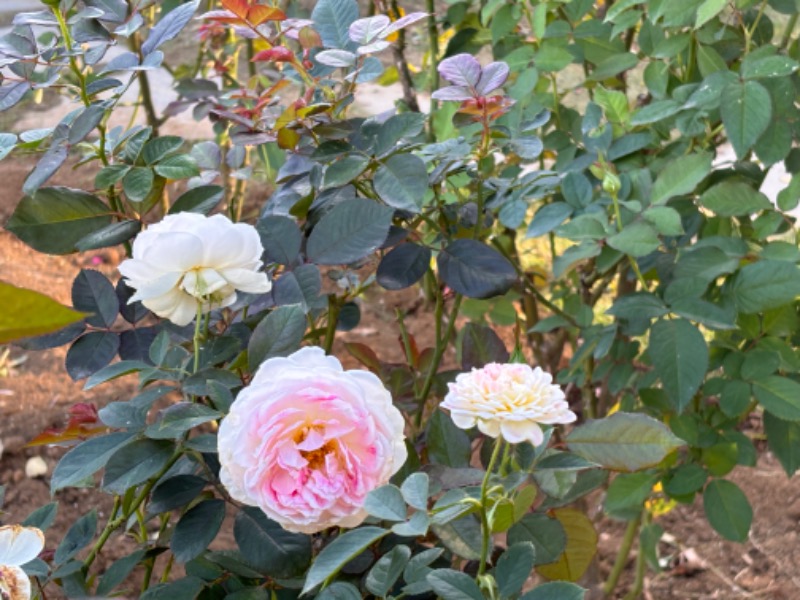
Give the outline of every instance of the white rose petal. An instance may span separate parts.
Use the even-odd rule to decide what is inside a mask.
[[[490,363],[481,369],[475,369],[471,372],[458,375],[454,383],[449,383],[449,391],[441,406],[450,410],[451,417],[456,426],[463,429],[468,429],[476,425],[483,434],[494,438],[501,436],[510,443],[528,441],[534,445],[540,445],[544,439],[541,424],[562,424],[574,422],[577,416],[569,409],[563,392],[559,386],[552,384],[552,376],[537,367],[533,369],[527,365]]]
[[[236,291],[255,294],[268,292],[272,286],[266,274],[260,271],[263,249],[258,232],[250,225],[232,222],[223,215],[206,216],[192,213],[169,215],[140,234],[133,243],[133,257],[120,263],[119,270],[130,287],[137,291],[129,302],[141,301],[146,308],[180,326],[188,325],[195,317],[199,308],[204,312],[229,306],[237,300]]]

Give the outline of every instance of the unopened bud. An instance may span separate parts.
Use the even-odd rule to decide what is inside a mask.
[[[615,173],[607,172],[603,178],[602,186],[604,191],[609,194],[614,195],[618,193],[621,188],[621,183],[620,179]]]

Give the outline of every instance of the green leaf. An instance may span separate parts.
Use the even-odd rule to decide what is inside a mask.
[[[532,543],[535,549],[535,565],[551,563],[557,560],[564,550],[566,543],[566,537],[563,526],[558,520],[541,513],[532,513],[524,516],[522,520],[512,526],[508,533],[508,544],[513,545],[528,542]]]
[[[302,234],[296,222],[292,218],[276,215],[272,215],[259,219],[255,227],[260,235],[265,252],[269,260],[285,265],[289,265],[297,259],[302,245]]]
[[[375,190],[383,201],[388,205],[399,210],[409,211],[415,214],[420,212],[428,186],[428,176],[425,164],[419,157],[411,154],[395,154],[376,170],[373,180]]]
[[[10,342],[57,331],[66,326],[83,320],[86,315],[73,310],[38,292],[16,287],[0,281],[0,305],[4,307],[0,314],[0,345]]]
[[[154,168],[157,174],[169,180],[175,180],[186,179],[197,176],[201,173],[195,159],[190,155],[184,154],[169,157],[156,164]]]
[[[188,402],[182,402],[170,406],[162,411],[158,420],[147,427],[145,434],[149,439],[176,439],[191,429],[202,424],[221,418],[224,414],[205,405]]]
[[[314,7],[311,17],[314,22],[314,28],[319,34],[322,39],[324,47],[338,49],[347,49],[355,45],[349,37],[348,31],[350,24],[359,18],[358,6],[356,0],[319,0]]]
[[[772,118],[772,106],[770,94],[760,83],[751,80],[742,82],[736,81],[729,84],[723,91],[721,99],[720,114],[728,137],[739,159],[743,159],[748,152],[767,128]]]
[[[357,556],[369,546],[387,535],[390,531],[377,527],[362,527],[344,533],[324,548],[317,556],[307,574],[301,594],[305,594],[331,578],[351,560]]]
[[[76,381],[89,377],[110,363],[116,355],[120,346],[119,335],[109,331],[91,331],[77,339],[68,350],[65,362],[66,369],[71,378]]]
[[[649,473],[626,473],[619,475],[613,479],[607,490],[604,506],[605,510],[612,516],[627,520],[631,520],[640,515],[645,501],[650,496],[653,487],[658,481],[661,475]]]
[[[192,576],[187,576],[171,583],[161,583],[151,586],[140,596],[140,600],[174,600],[178,598],[198,598],[206,583],[198,577]]]
[[[534,568],[536,554],[534,545],[529,542],[523,542],[510,545],[500,558],[493,572],[501,598],[509,598],[514,597],[520,593],[523,586],[530,576]]]
[[[367,156],[359,154],[347,154],[327,166],[324,173],[322,189],[334,188],[343,186],[349,183],[363,173],[369,165],[371,159]]]
[[[456,426],[448,416],[440,410],[435,410],[428,420],[426,431],[429,457],[433,463],[440,464],[455,468],[468,467],[471,453],[471,445],[467,434]]]
[[[560,225],[568,218],[572,215],[574,208],[565,202],[553,202],[553,203],[543,205],[534,216],[528,228],[526,235],[527,238],[538,237],[550,232]],[[567,185],[566,180],[563,185]],[[591,194],[591,189],[588,193]]]
[[[648,352],[665,391],[672,405],[678,413],[682,412],[699,388],[705,377],[709,362],[708,346],[701,332],[686,319],[674,319],[672,320],[661,320],[654,325],[650,333],[650,345]]]
[[[234,536],[240,550],[248,563],[262,573],[274,577],[293,577],[303,572],[311,561],[311,537],[284,530],[280,525],[266,517],[258,508],[245,507],[237,513],[234,528]]]
[[[514,267],[504,256],[494,249],[476,240],[462,238],[452,242],[437,256],[437,263],[440,276],[445,283],[454,290],[469,298],[488,298],[505,294],[517,280],[517,273]]]
[[[743,543],[747,539],[752,520],[753,514],[750,504],[745,495],[738,486],[728,480],[716,479],[708,483],[703,495],[703,503],[706,516],[709,522],[716,531],[726,539]]]
[[[83,238],[111,222],[110,209],[95,196],[80,190],[63,187],[40,188],[34,197],[24,196],[7,223],[6,228],[35,250],[49,254],[68,254],[75,251],[75,245]]]
[[[121,494],[125,493],[128,489],[145,481],[160,471],[173,455],[175,445],[171,442],[140,439],[124,446],[115,452],[107,462],[102,485],[104,489],[110,492]]]
[[[147,509],[149,515],[155,515],[187,506],[200,494],[207,484],[206,480],[196,475],[181,474],[167,479],[158,484],[154,489]]]
[[[653,227],[641,221],[637,221],[626,226],[618,233],[608,238],[607,242],[609,246],[632,257],[641,257],[649,254],[658,248],[660,244],[660,240],[656,231]]]
[[[680,157],[668,163],[662,169],[652,188],[651,204],[656,205],[663,204],[673,197],[691,193],[696,187],[711,171],[712,153],[697,153]]]
[[[57,502],[52,502],[34,510],[21,524],[24,527],[34,527],[44,531],[50,528],[54,522],[57,514],[58,504]]]
[[[484,596],[472,577],[464,573],[450,569],[436,569],[427,575],[426,579],[435,593],[439,595],[443,600],[484,600]]]
[[[339,581],[333,583],[320,592],[316,597],[315,600],[361,600],[362,596],[358,588],[351,583]]]
[[[184,142],[183,138],[176,136],[162,136],[149,140],[144,146],[142,152],[142,157],[147,165],[152,165],[163,159],[169,155],[179,151]]]
[[[119,245],[129,240],[141,231],[142,223],[138,220],[126,220],[114,223],[97,230],[84,237],[74,245],[77,250],[82,252],[97,249],[111,247]]]
[[[538,585],[537,587],[523,595],[520,600],[584,600],[585,596],[586,590],[575,584],[561,581],[556,581]]]
[[[800,421],[800,383],[786,377],[775,375],[770,375],[753,382],[753,390],[756,398],[762,406],[776,417],[789,421]]]
[[[647,292],[637,292],[620,296],[606,312],[609,314],[619,318],[631,320],[658,318],[668,313],[667,309],[662,300],[655,295]]]
[[[741,313],[750,314],[770,310],[793,302],[800,293],[800,269],[794,264],[782,261],[764,260],[744,266],[737,275],[732,290],[737,307]]]
[[[778,193],[777,202],[779,208],[784,211],[790,211],[797,207],[800,202],[800,174],[795,174],[792,177],[787,187],[782,190]]]
[[[55,565],[62,565],[72,558],[92,540],[96,531],[97,523],[97,509],[93,510],[79,518],[70,528],[56,549],[53,561]]]
[[[443,545],[451,552],[458,556],[467,560],[478,560],[481,552],[481,526],[475,515],[468,515],[442,525],[432,524],[432,529]]]
[[[73,282],[72,289],[72,298],[73,306],[78,310],[91,315],[86,319],[89,324],[95,327],[108,328],[113,325],[119,312],[119,302],[114,288],[108,279],[98,271],[82,269]]]
[[[727,3],[727,0],[704,0],[697,10],[694,29],[698,29],[715,17],[723,10]]]
[[[100,580],[96,590],[96,595],[100,597],[108,596],[114,589],[118,585],[125,581],[136,566],[145,556],[145,550],[137,550],[131,554],[114,562],[105,572]]]
[[[408,510],[400,489],[393,485],[387,484],[371,491],[367,496],[364,502],[364,509],[372,516],[385,520],[396,522],[405,521]]]
[[[666,206],[652,206],[645,210],[643,216],[651,223],[652,223],[659,234],[669,236],[678,236],[683,234],[684,232],[680,214],[674,208]]]
[[[797,71],[800,66],[798,62],[786,56],[780,55],[769,56],[754,58],[748,56],[743,60],[740,73],[744,79],[754,79],[780,77],[789,77]]]
[[[708,189],[700,198],[700,204],[722,217],[745,216],[763,210],[772,208],[772,204],[766,196],[743,181],[736,181],[728,179]]]
[[[147,38],[140,49],[145,56],[151,53],[160,47],[165,43],[175,38],[186,26],[192,18],[199,4],[199,0],[193,0],[175,8],[161,18],[157,24],[151,29]]]
[[[696,492],[703,488],[708,477],[708,473],[702,466],[692,463],[688,463],[680,466],[665,483],[664,488],[667,493],[672,496],[685,496]]]
[[[181,212],[192,212],[196,213],[207,214],[213,210],[222,199],[224,194],[224,190],[221,186],[213,185],[207,185],[190,189],[180,196],[172,205],[169,210],[169,214],[173,214]]]
[[[487,326],[474,323],[467,323],[462,330],[461,359],[461,366],[464,371],[469,371],[474,368],[481,368],[490,362],[505,363],[509,361],[509,354],[503,341],[493,329]]]
[[[92,438],[69,450],[61,459],[55,468],[51,480],[51,492],[54,493],[59,490],[82,482],[105,466],[110,457],[122,447],[133,439],[134,434],[123,432],[116,432],[104,436]]]
[[[647,125],[661,121],[673,116],[684,109],[679,102],[671,99],[667,99],[657,101],[643,107],[636,111],[630,121],[631,126],[638,126]]]
[[[783,420],[766,411],[764,415],[764,427],[769,447],[781,463],[788,477],[792,477],[800,466],[800,423]]]
[[[410,474],[403,482],[400,489],[404,500],[410,506],[419,510],[426,511],[428,507],[429,485],[429,478],[427,474],[422,472]]]
[[[122,183],[124,192],[130,202],[143,202],[151,192],[153,188],[155,176],[153,170],[148,167],[133,167],[123,178]]]
[[[384,288],[390,290],[396,290],[408,288],[422,278],[430,267],[431,252],[429,248],[408,242],[398,245],[382,258],[377,270],[376,277],[377,282]]]
[[[225,516],[225,501],[221,499],[208,499],[194,506],[182,516],[176,525],[170,540],[170,547],[178,563],[185,563],[195,558],[203,553],[214,539],[219,531]]]
[[[131,166],[123,164],[114,164],[102,168],[97,174],[95,178],[95,187],[99,189],[104,189],[113,186],[118,182],[131,170]]]
[[[353,263],[363,258],[378,248],[386,240],[393,214],[392,209],[361,198],[354,198],[340,203],[323,216],[313,229],[307,243],[307,255],[312,262],[322,265],[333,265]]]
[[[663,423],[643,414],[618,412],[606,418],[590,421],[575,428],[567,438],[567,444],[570,450],[586,459],[612,470],[632,472],[644,469],[658,464],[671,452],[683,445],[682,440],[678,439]]]
[[[404,545],[397,545],[377,561],[368,574],[365,581],[365,585],[366,589],[377,597],[386,597],[403,572],[411,557],[411,551],[409,547]]]
[[[615,90],[609,90],[601,86],[597,86],[594,91],[594,101],[603,108],[607,120],[613,124],[620,125],[628,125],[630,121],[630,110],[627,98],[623,92]]]
[[[259,365],[270,357],[287,356],[299,348],[303,338],[307,324],[305,313],[301,305],[282,305],[270,313],[256,326],[248,345],[248,362],[251,372],[255,372]]]

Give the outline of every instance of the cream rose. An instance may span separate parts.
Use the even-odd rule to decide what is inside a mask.
[[[199,214],[184,212],[167,216],[138,235],[133,244],[133,257],[122,262],[118,268],[128,285],[136,290],[129,302],[142,301],[143,305],[156,314],[180,326],[188,325],[198,312],[198,307],[205,312],[235,303],[237,290],[250,293],[267,293],[271,287],[268,276],[260,271],[263,248],[257,231],[252,225],[231,222],[227,217],[219,214],[209,217]]]
[[[361,370],[343,370],[341,363],[316,347],[306,347],[285,358],[269,358],[259,368],[250,385],[239,394],[219,429],[218,441],[221,481],[234,499],[258,508],[289,531],[312,533],[334,526],[355,527],[365,519],[364,500],[370,491],[384,484],[400,469],[407,457],[403,433],[404,421],[387,390],[374,374]]]
[[[36,528],[14,525],[0,527],[0,597],[12,600],[29,600],[31,596],[31,586],[29,578],[20,567],[34,559],[39,555],[44,547],[45,539],[43,533]]]
[[[542,444],[544,438],[540,424],[564,424],[576,421],[576,415],[570,410],[560,386],[552,384],[552,376],[537,367],[533,369],[529,365],[491,363],[480,369],[474,369],[470,372],[458,375],[454,383],[449,383],[449,391],[441,406],[449,410],[454,423],[464,430],[476,425],[480,431],[491,437],[501,436],[507,441],[513,443],[528,441],[534,445]]]

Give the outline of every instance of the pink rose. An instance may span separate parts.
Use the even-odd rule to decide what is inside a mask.
[[[270,358],[260,366],[251,384],[240,393],[220,427],[218,438],[221,481],[234,499],[259,508],[269,517],[291,532],[314,533],[333,526],[355,527],[365,519],[364,500],[370,491],[386,483],[406,461],[402,414],[393,406],[391,396],[376,375],[362,370],[344,371],[340,362],[317,347],[306,347],[285,358]]]

